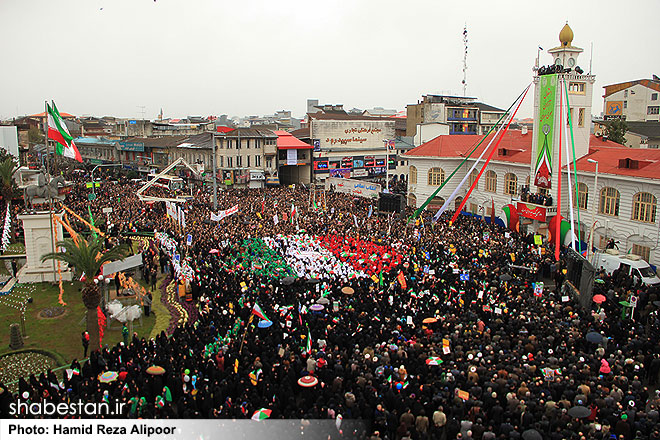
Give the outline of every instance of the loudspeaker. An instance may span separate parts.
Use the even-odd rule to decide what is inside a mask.
[[[404,195],[398,194],[393,194],[381,193],[379,197],[378,208],[379,212],[395,212],[400,213],[405,212],[406,204],[406,199]]]

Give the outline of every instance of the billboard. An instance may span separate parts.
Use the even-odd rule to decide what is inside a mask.
[[[606,115],[609,116],[621,116],[622,114],[623,105],[623,101],[610,101],[606,102]]]
[[[332,187],[334,191],[346,193],[357,196],[376,199],[381,191],[381,185],[375,183],[358,180],[355,180],[347,178],[336,178],[330,177],[325,180],[325,189],[328,190]]]

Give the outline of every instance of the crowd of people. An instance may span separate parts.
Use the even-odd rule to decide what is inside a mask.
[[[219,191],[218,209],[239,205],[238,213],[213,222],[210,188],[201,186],[193,191],[194,198],[184,204],[186,228],[167,218],[164,203],[144,204],[135,194],[137,186],[121,179],[117,184],[103,183],[91,205],[92,216],[101,216],[103,207],[114,206],[105,227],[118,235],[142,231],[165,232],[176,241],[181,257],[193,267],[192,291],[198,309],[197,318],[149,340],[135,336],[127,343],[92,351],[87,362],[73,361],[69,369],[81,372],[59,381],[50,371],[23,381],[11,399],[126,402],[124,418],[249,418],[260,408],[272,409],[271,418],[361,419],[371,439],[515,439],[534,429],[542,439],[660,439],[660,395],[655,390],[660,367],[655,306],[659,289],[598,273],[594,292],[607,296],[605,303],[583,309],[564,287],[565,262],[556,262],[548,242],[536,246],[532,237],[463,215],[451,226],[444,215],[435,225],[428,216],[410,222],[406,216],[377,213],[374,201],[331,192],[310,202],[310,188],[234,189]],[[149,264],[149,277],[176,277],[175,268],[154,239]],[[88,213],[87,189],[79,181],[64,202],[83,217]],[[258,260],[262,243],[294,269],[265,271]],[[636,319],[622,319],[618,302],[633,295],[639,297]],[[119,380],[103,384],[98,376],[107,371],[119,372]],[[261,328],[253,312],[257,307],[273,324]],[[534,282],[543,278],[556,281],[554,288],[535,289]],[[585,338],[588,333],[599,333],[604,341],[595,344]],[[163,367],[164,375],[152,375],[146,371],[151,366]],[[299,385],[303,376],[313,376],[313,386]],[[589,414],[576,416],[576,408],[586,408]],[[301,248],[292,249],[296,240],[304,240]]]

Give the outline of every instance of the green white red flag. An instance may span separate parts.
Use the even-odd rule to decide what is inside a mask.
[[[254,306],[252,310],[252,314],[256,315],[258,317],[263,320],[269,321],[269,320],[264,313],[260,306],[255,302]]]
[[[56,153],[76,160],[82,163],[82,158],[66,126],[65,122],[57,109],[54,102],[52,102],[52,107],[46,103],[47,116],[48,120],[48,128],[47,135],[48,139],[53,139],[56,143]]]

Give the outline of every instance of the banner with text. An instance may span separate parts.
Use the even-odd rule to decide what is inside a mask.
[[[554,118],[555,101],[557,85],[557,74],[550,75],[541,75],[539,81],[540,92],[539,103],[539,129],[537,135],[537,156],[536,160],[534,184],[540,187],[547,188],[551,188],[553,146],[554,126]]]

